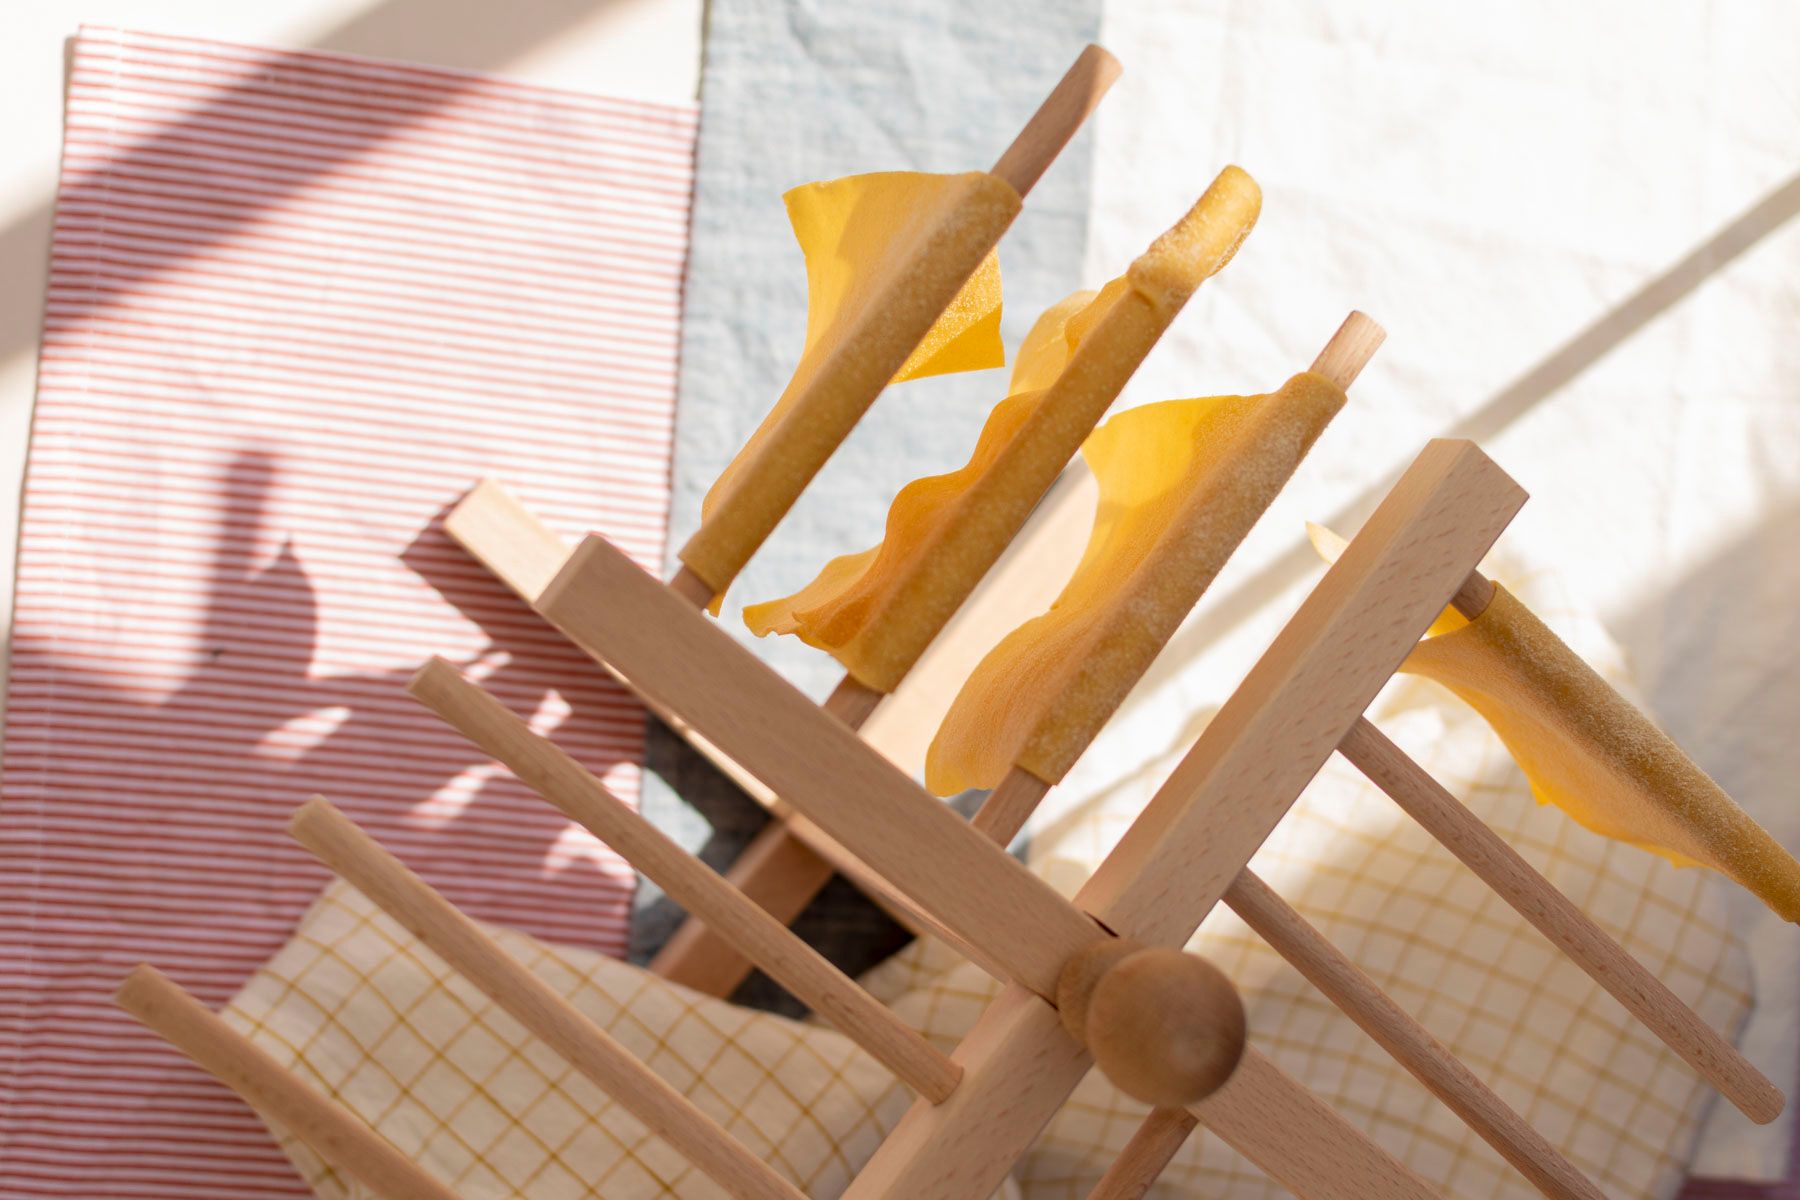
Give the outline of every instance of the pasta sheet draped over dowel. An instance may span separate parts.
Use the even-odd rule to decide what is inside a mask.
[[[1707,866],[1742,884],[1787,921],[1800,920],[1800,864],[1637,708],[1624,699],[1519,601],[1498,585],[1490,606],[1471,622],[1449,610],[1400,668],[1441,683],[1479,711],[1526,774],[1538,802],[1555,804],[1590,830],[1662,855],[1678,866]]]
[[[995,785],[1016,764],[1049,783],[1059,781],[1111,715],[1345,402],[1345,392],[1321,376],[1302,372],[1272,395],[1207,397],[1146,405],[1114,416],[1081,449],[1100,486],[1094,531],[1074,575],[1049,611],[1014,630],[988,654],[964,684],[927,754],[926,785],[940,795]]]
[[[745,623],[758,635],[795,634],[807,643],[846,658],[854,655],[852,644],[882,592],[882,584],[923,552],[932,531],[950,517],[956,503],[994,462],[1025,420],[1043,401],[1046,386],[1060,374],[1076,344],[1092,326],[1092,311],[1104,305],[1093,291],[1081,291],[1066,298],[1040,316],[1022,344],[1014,366],[1011,394],[992,410],[967,464],[955,472],[917,479],[900,490],[890,508],[883,541],[874,548],[830,560],[813,581],[792,596],[745,607]]]
[[[889,512],[884,541],[874,549],[832,560],[812,583],[793,596],[746,608],[746,621],[757,633],[793,633],[836,656],[855,680],[878,691],[891,692],[999,555],[1191,294],[1230,260],[1260,211],[1260,191],[1246,172],[1228,166],[1182,219],[1153,243],[1124,274],[1097,293],[1077,293],[1050,309],[1037,322],[1019,354],[1010,395],[993,410],[968,463],[958,471],[915,481],[899,493]]]
[[[721,591],[886,383],[1003,365],[1005,352],[1000,338],[1001,284],[993,247],[1019,210],[1021,199],[1005,181],[985,172],[939,175],[914,172],[882,172],[802,185],[785,194],[788,216],[806,261],[809,319],[801,358],[787,387],[763,422],[720,476],[702,503],[703,528],[681,551],[682,562]]]

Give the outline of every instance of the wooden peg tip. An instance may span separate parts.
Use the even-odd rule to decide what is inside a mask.
[[[1169,948],[1145,947],[1123,938],[1098,941],[1068,960],[1057,985],[1057,1003],[1065,1027],[1085,1045],[1108,1078],[1126,1094],[1157,1107],[1184,1107],[1203,1100],[1226,1082],[1242,1057],[1247,1039],[1247,1019],[1240,995],[1227,977],[1207,960]]]
[[[1122,72],[1117,59],[1102,47],[1091,44],[1086,47],[1015,140],[997,161],[991,173],[1008,182],[1021,197],[1028,193],[1081,126]]]
[[[1385,340],[1386,331],[1380,324],[1359,310],[1352,310],[1311,365],[1310,371],[1328,378],[1342,390],[1347,390]]]

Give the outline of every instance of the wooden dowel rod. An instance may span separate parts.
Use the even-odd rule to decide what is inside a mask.
[[[296,813],[289,826],[292,836],[412,934],[574,1068],[600,1088],[736,1200],[803,1200],[803,1194],[532,972],[513,960],[480,928],[323,798],[314,797]]]
[[[790,814],[777,812],[735,857],[724,876],[725,881],[777,921],[789,926],[833,876],[835,868],[792,831]],[[689,912],[647,964],[652,973],[700,993],[717,997],[729,997],[755,967],[740,949]]]
[[[922,936],[933,936],[945,942],[996,979],[1004,981],[1009,978],[1003,964],[980,947],[965,939],[919,905],[804,815],[796,813],[787,821],[792,833],[875,902],[893,915],[898,922]]]
[[[989,174],[961,180],[956,212],[941,211],[929,237],[914,238],[910,261],[882,274],[867,302],[838,322],[833,350],[822,354],[801,385],[783,393],[781,419],[768,418],[709,493],[709,512],[678,554],[695,577],[682,585],[710,598],[723,594],[873,402],[917,348],[1015,218],[1026,195],[1116,77],[1116,63],[1098,47],[1087,48]]]
[[[885,698],[887,694],[862,684],[846,673],[835,686],[822,705],[825,710],[840,719],[853,730],[858,730],[865,724]]]
[[[737,945],[767,973],[925,1097],[939,1103],[954,1090],[961,1073],[950,1059],[789,930],[611,793],[581,765],[441,658],[435,658],[416,675],[408,691],[570,818],[610,846],[681,905]]]
[[[1451,1053],[1248,868],[1239,874],[1224,895],[1225,902],[1265,941],[1546,1196],[1558,1200],[1605,1200],[1604,1194]]]
[[[1052,786],[1026,769],[1015,765],[983,802],[970,821],[975,828],[1003,847],[1011,843]]]
[[[1339,389],[1347,391],[1386,338],[1385,329],[1360,310],[1352,310],[1311,365],[1310,371],[1331,380]]]
[[[774,818],[743,849],[724,876],[728,883],[783,925],[790,925],[836,873],[849,873],[833,865],[791,827],[792,810],[777,799],[771,807]],[[755,967],[741,949],[690,913],[648,965],[653,973],[711,996],[728,997]],[[854,730],[860,729],[887,697],[845,674],[828,697],[822,707]],[[907,911],[896,910],[886,895],[869,897],[904,926],[920,932]]]
[[[1785,1102],[1782,1092],[1623,948],[1366,719],[1359,719],[1338,746],[1340,753],[1508,903],[1752,1120],[1765,1125],[1781,1113]]]
[[[240,1096],[249,1105],[308,1145],[332,1166],[386,1200],[459,1200],[452,1190],[406,1156],[351,1111],[298,1077],[155,968],[142,964],[129,975],[115,994],[118,1005]]]
[[[1474,620],[1483,614],[1493,599],[1496,586],[1479,571],[1473,571],[1464,581],[1452,598],[1451,605],[1468,620]]]
[[[670,588],[696,607],[705,609],[710,604],[714,597],[713,589],[690,568],[684,565],[678,569],[669,582]]]
[[[1159,1177],[1198,1124],[1198,1118],[1184,1108],[1156,1108],[1146,1117],[1123,1150],[1088,1196],[1087,1200],[1140,1200]]]
[[[1122,71],[1115,57],[1097,45],[1088,45],[1057,84],[1024,128],[997,160],[991,173],[1007,181],[1021,197],[1028,193],[1089,116]]]

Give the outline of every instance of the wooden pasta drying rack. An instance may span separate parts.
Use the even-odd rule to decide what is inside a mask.
[[[754,962],[916,1091],[916,1103],[847,1190],[855,1200],[984,1200],[1094,1063],[1153,1110],[1093,1196],[1139,1197],[1199,1123],[1304,1199],[1433,1196],[1431,1187],[1260,1055],[1231,982],[1180,947],[1221,900],[1548,1197],[1600,1197],[1598,1189],[1247,867],[1253,854],[1333,750],[1343,755],[1743,1112],[1771,1121],[1785,1099],[1763,1075],[1366,719],[1362,712],[1446,604],[1474,619],[1494,593],[1475,567],[1526,497],[1473,443],[1435,440],[1417,457],[1072,903],[1004,852],[1051,784],[1015,767],[969,823],[928,795],[856,733],[884,696],[848,678],[817,706],[710,621],[701,609],[732,582],[684,568],[665,585],[596,534],[572,551],[494,484],[478,485],[449,518],[449,531],[514,591],[773,807],[778,818],[727,878],[712,872],[613,796],[591,774],[442,659],[425,666],[410,687],[417,698],[662,887],[696,919],[664,954],[663,973],[717,992]],[[799,1191],[502,950],[485,933],[321,797],[296,813],[291,833],[529,1030],[739,1200],[799,1200]],[[832,870],[844,872],[909,925],[943,938],[1008,985],[954,1055],[945,1055],[794,935],[786,923]],[[298,1079],[151,967],[140,967],[120,989],[120,1003],[263,1112],[378,1195],[449,1200],[453,1193],[338,1103]],[[1110,56],[1090,46],[992,171],[1025,195],[1117,75]],[[1346,389],[1383,338],[1374,322],[1352,313],[1311,369]],[[761,495],[778,520],[895,368],[880,367],[855,414]],[[915,345],[948,295],[910,332]],[[768,532],[766,526],[741,547],[738,566]]]

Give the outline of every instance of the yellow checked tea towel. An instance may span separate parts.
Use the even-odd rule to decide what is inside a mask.
[[[1257,855],[1256,870],[1609,1194],[1664,1198],[1674,1195],[1708,1092],[1690,1070],[1345,763],[1332,761]],[[718,1196],[715,1188],[344,884],[331,885],[287,944],[225,1010],[228,1020],[311,1081],[336,1095],[470,1200]],[[837,1196],[912,1100],[881,1068],[833,1031],[696,996],[621,962],[496,930],[505,946],[750,1146],[819,1200]],[[1371,710],[1378,723],[1714,1027],[1734,1034],[1751,1006],[1746,962],[1725,917],[1720,880],[1597,836],[1533,800],[1529,785],[1485,720],[1430,681],[1400,677]],[[1217,911],[1192,943],[1240,985],[1256,1046],[1442,1191],[1461,1200],[1528,1200],[1535,1191],[1228,912]],[[1080,885],[1185,747],[1149,748],[1107,788],[1056,791],[1032,828],[1032,869],[1068,892]],[[1094,1072],[1046,1130],[1014,1177],[1018,1200],[1083,1200],[1145,1114]],[[946,1049],[972,1026],[998,985],[939,943],[913,945],[865,979],[875,993]],[[1242,1200],[1286,1194],[1203,1130],[1179,1153],[1150,1196]],[[1540,579],[1515,589],[1613,682],[1624,681],[1618,656],[1595,624]],[[323,1200],[357,1195],[309,1150],[283,1142]]]

